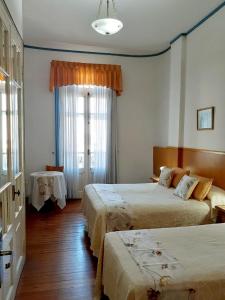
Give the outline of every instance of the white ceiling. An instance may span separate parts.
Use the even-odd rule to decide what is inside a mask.
[[[99,0],[23,0],[24,34],[24,42],[32,45],[49,42],[76,44],[114,49],[120,51],[134,53],[151,53],[160,51],[169,46],[169,42],[180,33],[186,31],[199,21],[220,4],[224,1],[220,0],[115,0],[118,14],[124,25],[122,31],[115,35],[111,36],[102,36],[98,34],[91,28],[90,24],[96,17]]]

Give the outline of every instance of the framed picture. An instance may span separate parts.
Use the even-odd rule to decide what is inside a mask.
[[[214,107],[206,107],[208,108],[198,109],[197,112],[197,130],[213,130],[214,128]]]

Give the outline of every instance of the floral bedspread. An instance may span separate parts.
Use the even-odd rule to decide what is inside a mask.
[[[149,286],[146,292],[147,294],[147,299],[152,300],[157,299],[163,291],[167,285],[177,281],[177,279],[181,276],[184,269],[181,263],[165,249],[160,241],[156,241],[152,236],[151,232],[146,230],[139,231],[125,232],[120,232],[118,233],[124,245],[134,261],[147,281],[154,282],[154,286]],[[190,289],[183,292],[187,294],[187,299],[191,299],[190,296],[194,294],[194,290]]]
[[[106,189],[103,185],[94,185],[95,188],[105,205],[106,209],[106,231],[109,232],[118,231],[129,230],[133,229],[134,226],[132,221],[134,217],[134,214],[132,210],[132,206],[128,204],[130,203],[124,199],[122,195],[117,193],[114,189],[112,185],[110,187],[108,184]]]

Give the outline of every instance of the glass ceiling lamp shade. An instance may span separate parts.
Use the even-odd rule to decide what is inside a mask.
[[[111,6],[110,4],[110,0],[106,0],[106,9],[104,14],[103,0],[100,0],[99,8],[98,17],[92,24],[93,29],[97,32],[103,35],[110,35],[114,34],[118,32],[123,28],[123,24],[120,20],[116,18],[116,12],[114,0],[111,0]]]
[[[92,24],[92,28],[93,26],[94,30],[101,34],[106,35],[110,35],[114,34],[118,32],[122,29],[123,25],[121,21],[117,19],[111,18],[103,18],[105,19],[101,19],[95,20]]]

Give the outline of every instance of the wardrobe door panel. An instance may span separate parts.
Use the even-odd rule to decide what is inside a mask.
[[[25,202],[24,179],[24,154],[23,113],[23,41],[18,33],[5,5],[4,1],[0,0],[0,255],[0,300],[13,300],[16,294],[16,290],[25,260]]]

